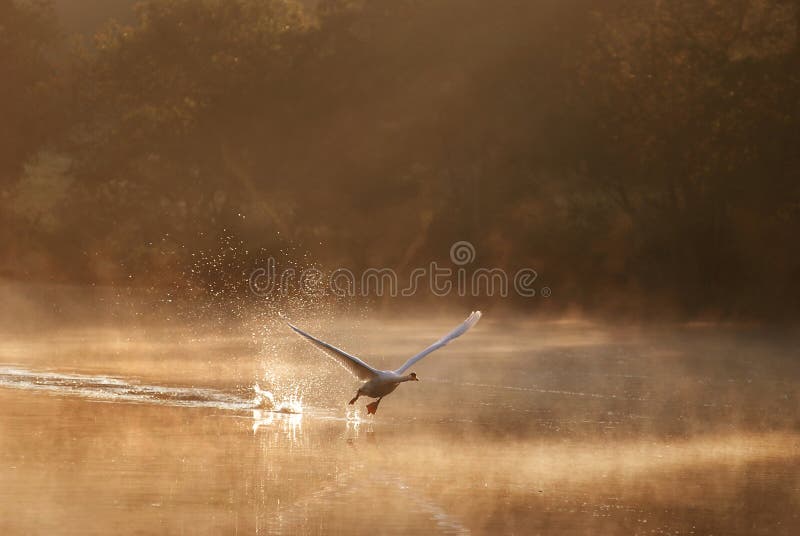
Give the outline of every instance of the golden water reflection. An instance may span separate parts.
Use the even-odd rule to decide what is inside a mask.
[[[196,342],[171,343],[169,353],[132,345],[129,353],[103,361],[99,342],[81,357],[80,337],[58,346],[39,341],[5,361],[0,376],[0,534],[150,534],[487,534],[795,534],[800,527],[800,429],[798,425],[798,374],[789,349],[761,339],[729,341],[717,332],[680,341],[655,335],[618,345],[609,334],[576,344],[573,330],[560,344],[542,344],[514,331],[513,343],[497,352],[504,334],[490,324],[469,341],[419,367],[422,381],[385,399],[377,416],[366,416],[362,405],[346,406],[354,383],[321,360],[316,380],[290,379],[319,358],[287,340],[280,356],[248,354],[249,343],[214,341],[210,348]],[[255,382],[274,392],[275,402],[302,395],[302,414],[260,407],[252,395]],[[411,331],[397,355],[417,346],[417,336]],[[281,356],[281,372],[264,373]],[[47,347],[64,360],[47,360]]]

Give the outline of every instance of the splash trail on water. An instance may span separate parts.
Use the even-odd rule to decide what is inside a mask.
[[[9,388],[33,391],[42,391],[54,394],[79,397],[102,401],[117,402],[140,403],[181,407],[210,408],[231,411],[242,411],[257,410],[281,413],[298,414],[302,413],[302,399],[295,395],[285,400],[277,400],[271,392],[260,388],[256,383],[253,387],[253,396],[249,398],[239,393],[229,392],[207,388],[166,386],[141,384],[117,377],[100,375],[71,374],[56,372],[32,371],[22,367],[0,367],[0,388]]]

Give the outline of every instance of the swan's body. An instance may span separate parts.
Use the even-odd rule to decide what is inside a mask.
[[[401,382],[412,381],[418,381],[415,376],[399,376],[390,371],[380,371],[376,377],[363,384],[359,389],[359,394],[373,398],[380,398],[389,394],[395,390]]]
[[[368,413],[374,414],[381,399],[395,390],[401,383],[409,381],[418,381],[415,373],[404,374],[412,365],[434,351],[444,346],[464,333],[478,322],[481,317],[481,311],[475,311],[460,325],[444,337],[410,359],[398,369],[393,371],[375,369],[357,357],[335,347],[309,334],[290,324],[290,328],[307,339],[331,357],[338,363],[364,382],[349,404],[354,404],[360,396],[366,396],[378,400],[367,405]]]

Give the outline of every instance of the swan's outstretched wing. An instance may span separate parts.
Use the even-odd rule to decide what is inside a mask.
[[[447,335],[407,361],[402,367],[393,372],[401,374],[408,370],[413,364],[429,354],[446,345],[451,341],[465,333],[467,331],[479,321],[482,315],[480,311],[474,311],[465,321]]]
[[[335,360],[338,363],[360,379],[363,380],[369,380],[375,377],[379,372],[358,358],[339,349],[303,331],[288,322],[287,323],[292,330],[306,338],[313,344]]]

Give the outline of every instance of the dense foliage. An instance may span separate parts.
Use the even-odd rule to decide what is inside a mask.
[[[9,276],[108,282],[164,282],[179,275],[194,251],[215,249],[222,237],[234,237],[244,250],[271,251],[291,247],[330,267],[388,266],[404,271],[446,256],[455,240],[471,240],[482,266],[535,267],[563,306],[763,316],[800,312],[800,180],[800,2],[785,0],[672,1],[648,0],[497,0],[323,0],[311,6],[286,0],[147,0],[138,4],[130,25],[110,23],[81,46],[42,52],[51,35],[46,8],[21,1],[0,0],[0,172],[2,176],[3,270]]]

